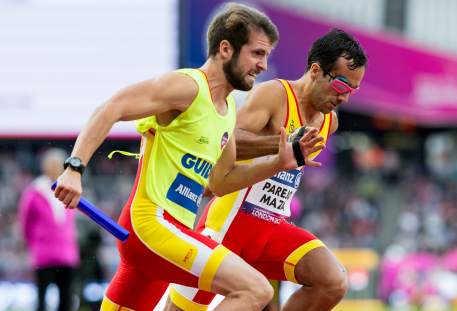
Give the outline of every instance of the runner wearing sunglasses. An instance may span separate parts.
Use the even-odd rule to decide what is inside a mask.
[[[318,64],[326,74],[330,76],[330,78],[329,82],[334,89],[339,93],[352,95],[360,88],[358,87],[352,88],[349,84],[348,80],[344,77],[340,75],[338,75],[335,77],[331,75],[328,71],[319,64]]]

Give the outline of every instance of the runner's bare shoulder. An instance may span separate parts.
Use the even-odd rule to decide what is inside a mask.
[[[197,84],[193,78],[178,72],[168,72],[151,80],[153,86],[152,91],[155,100],[165,102],[173,109],[177,109],[183,111],[187,109],[197,96],[199,89]]]
[[[281,108],[280,102],[282,102],[287,99],[285,91],[280,82],[273,80],[264,82],[257,85],[249,92],[243,104],[239,109],[245,109],[249,111],[259,110],[266,111],[271,115],[275,114],[276,110]]]
[[[275,118],[279,118],[280,112],[284,110],[285,105],[283,102],[287,103],[287,96],[280,82],[272,80],[258,84],[250,91],[243,104],[237,112],[237,127],[254,133],[258,133],[267,127],[269,128],[272,121],[276,124]]]

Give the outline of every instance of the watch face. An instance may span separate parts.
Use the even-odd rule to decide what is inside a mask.
[[[80,160],[76,158],[72,158],[70,161],[71,166],[75,167],[79,167],[81,163],[81,161]]]

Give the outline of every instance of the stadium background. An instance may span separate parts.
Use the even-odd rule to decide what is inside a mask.
[[[340,128],[330,139],[328,148],[322,155],[323,169],[306,168],[298,196],[302,211],[293,216],[293,222],[316,235],[329,246],[348,269],[351,286],[344,300],[335,310],[457,310],[457,209],[456,204],[457,110],[457,3],[453,0],[259,0],[241,2],[264,11],[278,26],[281,38],[277,47],[269,57],[268,71],[259,76],[260,82],[274,78],[297,79],[303,74],[308,50],[312,42],[332,27],[339,27],[355,35],[370,55],[369,66],[359,92],[338,110]],[[61,147],[70,152],[78,133],[94,109],[122,87],[182,67],[199,67],[205,60],[204,32],[222,1],[198,0],[125,0],[107,1],[1,0],[0,9],[0,310],[33,310],[36,293],[25,250],[16,222],[17,203],[21,192],[37,174],[39,157],[48,147]],[[94,155],[83,178],[84,196],[116,220],[132,188],[137,163],[134,158],[116,155],[110,161],[106,156],[113,150],[138,151],[139,139],[131,123],[125,122],[114,127],[109,136]],[[114,238],[100,229],[80,213],[78,223],[82,262],[76,286],[75,305],[82,310],[98,310],[101,297],[118,264],[118,256]],[[56,308],[57,288],[50,286],[47,297],[49,311]],[[242,104],[245,94],[235,91],[237,103]],[[293,290],[284,283],[282,295]]]

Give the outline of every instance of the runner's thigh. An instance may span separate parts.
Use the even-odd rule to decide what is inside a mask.
[[[277,227],[275,231],[271,236],[261,255],[253,267],[262,273],[265,277],[269,279],[289,281],[298,283],[295,277],[295,267],[298,261],[311,250],[325,245],[312,234],[300,228],[283,221]]]

